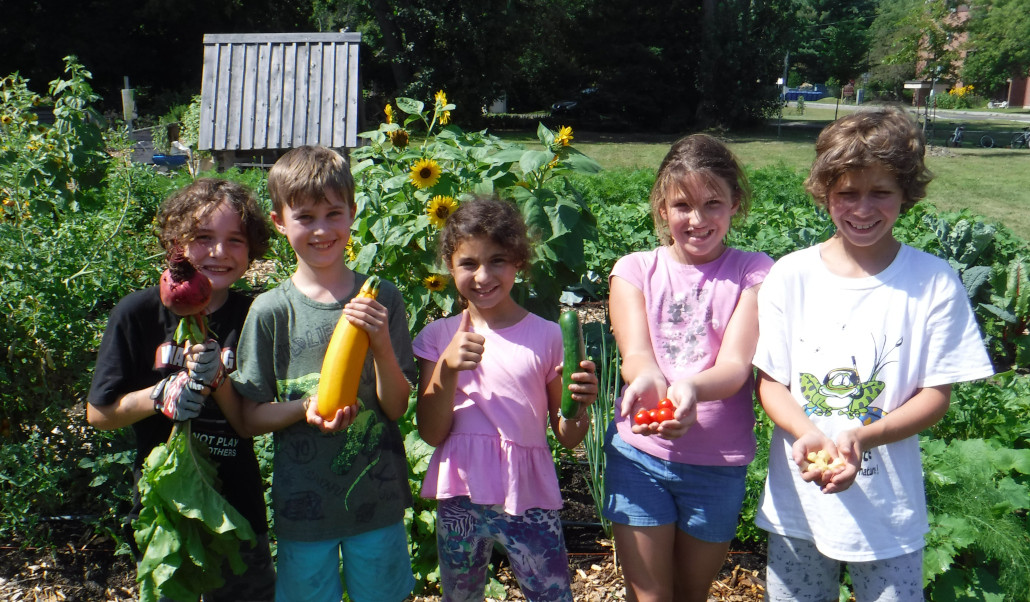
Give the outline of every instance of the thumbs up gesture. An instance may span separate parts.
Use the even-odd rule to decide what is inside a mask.
[[[485,338],[483,335],[471,332],[471,317],[467,309],[462,312],[458,328],[450,343],[441,356],[440,361],[452,371],[471,370],[475,369],[481,360],[484,349]]]

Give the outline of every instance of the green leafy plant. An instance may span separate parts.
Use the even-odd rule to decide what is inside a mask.
[[[167,443],[155,447],[145,461],[139,485],[142,509],[134,524],[136,541],[143,556],[137,567],[141,601],[147,602],[165,598],[180,600],[197,599],[202,592],[216,589],[224,584],[222,573],[223,562],[227,562],[235,574],[242,574],[246,568],[239,552],[241,543],[256,544],[256,536],[248,521],[233,508],[220,493],[221,484],[205,445],[192,436],[189,421],[176,424]]]
[[[589,259],[588,270],[577,285],[571,287],[562,301],[568,303],[577,303],[585,299],[599,300],[608,298],[608,287],[607,276],[618,259],[632,252],[651,249],[658,245],[650,210],[649,197],[655,178],[654,172],[647,170],[624,170],[609,170],[589,175],[576,174],[570,179],[588,202],[589,208],[597,223],[596,237],[585,241],[583,250]]]
[[[621,357],[610,330],[606,315],[606,323],[593,322],[584,326],[584,336],[589,356],[593,358],[597,366],[598,384],[598,395],[596,401],[589,406],[590,425],[584,441],[587,462],[589,469],[588,478],[591,496],[594,502],[601,525],[608,537],[612,536],[611,522],[603,516],[605,460],[604,449],[606,431],[613,418],[615,409],[615,400],[619,398],[622,389],[621,372]]]
[[[376,130],[359,134],[370,143],[352,152],[352,170],[357,181],[357,215],[352,233],[353,267],[359,271],[375,273],[397,284],[407,300],[411,330],[416,333],[429,319],[453,312],[457,297],[444,269],[436,263],[436,233],[459,202],[475,194],[496,195],[517,203],[535,239],[535,256],[526,279],[516,283],[515,297],[530,310],[556,320],[560,295],[565,288],[577,282],[586,268],[583,241],[594,237],[595,221],[581,195],[566,176],[572,173],[594,173],[600,166],[571,146],[572,128],[563,128],[556,134],[541,124],[536,132],[543,149],[528,149],[506,142],[483,131],[467,133],[449,122],[454,107],[440,91],[430,106],[411,98],[397,98],[396,114],[403,123],[394,123],[394,110],[391,104],[386,121]],[[412,131],[422,127],[421,142],[416,145]]]
[[[0,79],[0,199],[5,220],[21,224],[45,218],[57,221],[84,208],[96,208],[99,200],[94,192],[105,176],[109,157],[105,151],[101,117],[91,106],[98,98],[89,83],[91,75],[72,57],[65,57],[65,78],[50,82],[49,95],[46,99],[28,89],[28,81],[15,74]],[[54,120],[52,125],[41,123],[38,113],[46,110],[52,112]]]
[[[1011,449],[983,439],[945,441],[933,438],[922,442],[931,528],[924,554],[924,574],[933,600],[990,599],[1027,600],[1030,589],[1030,536],[1027,531],[1026,514],[1030,506],[1030,488],[1027,478],[1030,473],[1030,449]]]

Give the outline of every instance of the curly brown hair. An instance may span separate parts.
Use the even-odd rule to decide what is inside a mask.
[[[529,265],[531,248],[527,227],[518,208],[513,203],[492,197],[477,197],[461,204],[448,218],[439,236],[439,256],[444,266],[452,268],[452,258],[459,245],[466,240],[477,237],[485,237],[508,251],[510,260],[522,271]]]
[[[804,186],[816,203],[826,209],[830,191],[841,176],[849,170],[881,165],[895,176],[904,196],[901,211],[905,212],[926,196],[926,189],[934,175],[925,167],[925,137],[913,118],[903,109],[896,106],[888,105],[872,110],[863,110],[836,120],[823,129],[816,142],[816,158]]]
[[[224,203],[240,216],[243,231],[247,239],[249,259],[253,260],[263,256],[269,248],[270,229],[263,212],[249,189],[239,183],[213,178],[200,178],[169,196],[162,204],[157,217],[159,242],[166,251],[178,246],[183,247],[195,238],[199,224]]]
[[[732,152],[719,140],[707,134],[694,134],[685,137],[674,143],[664,158],[659,168],[650,196],[650,205],[656,234],[663,245],[673,244],[667,221],[661,213],[673,188],[680,186],[683,178],[690,174],[698,174],[705,178],[722,180],[730,187],[734,202],[738,203],[738,210],[735,219],[741,219],[746,216],[750,205],[751,189],[744,169]]]

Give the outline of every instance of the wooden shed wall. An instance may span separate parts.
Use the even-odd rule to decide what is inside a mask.
[[[199,149],[216,151],[239,151],[294,148],[305,144],[320,145],[335,148],[354,148],[357,142],[359,33],[320,33],[312,34],[205,34]]]

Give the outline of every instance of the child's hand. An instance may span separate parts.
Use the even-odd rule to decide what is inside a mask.
[[[856,435],[856,431],[852,429],[839,434],[837,440],[837,455],[838,468],[825,483],[822,489],[824,493],[839,493],[849,488],[853,483],[861,468],[862,450]]]
[[[338,410],[332,420],[327,421],[318,414],[317,409],[317,394],[308,398],[305,402],[305,417],[308,424],[315,426],[325,433],[342,431],[351,425],[354,421],[359,411],[359,405],[355,403]]]
[[[452,371],[472,370],[476,368],[482,359],[484,350],[485,336],[469,331],[471,320],[469,312],[466,308],[462,313],[459,326],[450,343],[441,355],[439,361]]]
[[[642,374],[626,387],[623,394],[620,410],[622,416],[633,416],[642,410],[648,410],[656,408],[659,400],[665,397],[667,384],[664,379]],[[635,434],[650,435],[658,434],[659,428],[658,423],[639,424],[634,419],[631,423],[631,429]]]
[[[824,493],[834,493],[844,490],[834,487],[828,487],[831,483],[834,476],[844,470],[844,462],[838,458],[837,446],[819,430],[811,430],[796,440],[792,447],[792,459],[798,465],[803,481],[816,483]]]
[[[664,439],[675,439],[685,434],[696,421],[697,415],[697,398],[696,389],[693,383],[687,380],[680,380],[672,384],[665,395],[675,406],[673,419],[657,423],[656,433]],[[648,426],[655,426],[656,422]]]
[[[185,358],[189,376],[197,382],[216,390],[226,378],[226,372],[221,360],[221,348],[215,340],[211,339],[202,344],[194,344],[188,348]]]
[[[583,406],[582,410],[596,401],[598,393],[598,379],[596,375],[596,365],[590,360],[583,360],[579,365],[582,371],[578,372],[574,372],[571,376],[573,383],[569,385],[569,389],[572,393],[572,399]],[[560,376],[563,370],[563,365],[561,363],[554,369]]]
[[[388,310],[376,300],[368,297],[356,297],[344,305],[343,311],[349,322],[367,333],[370,338],[370,344],[384,334],[388,339]]]

